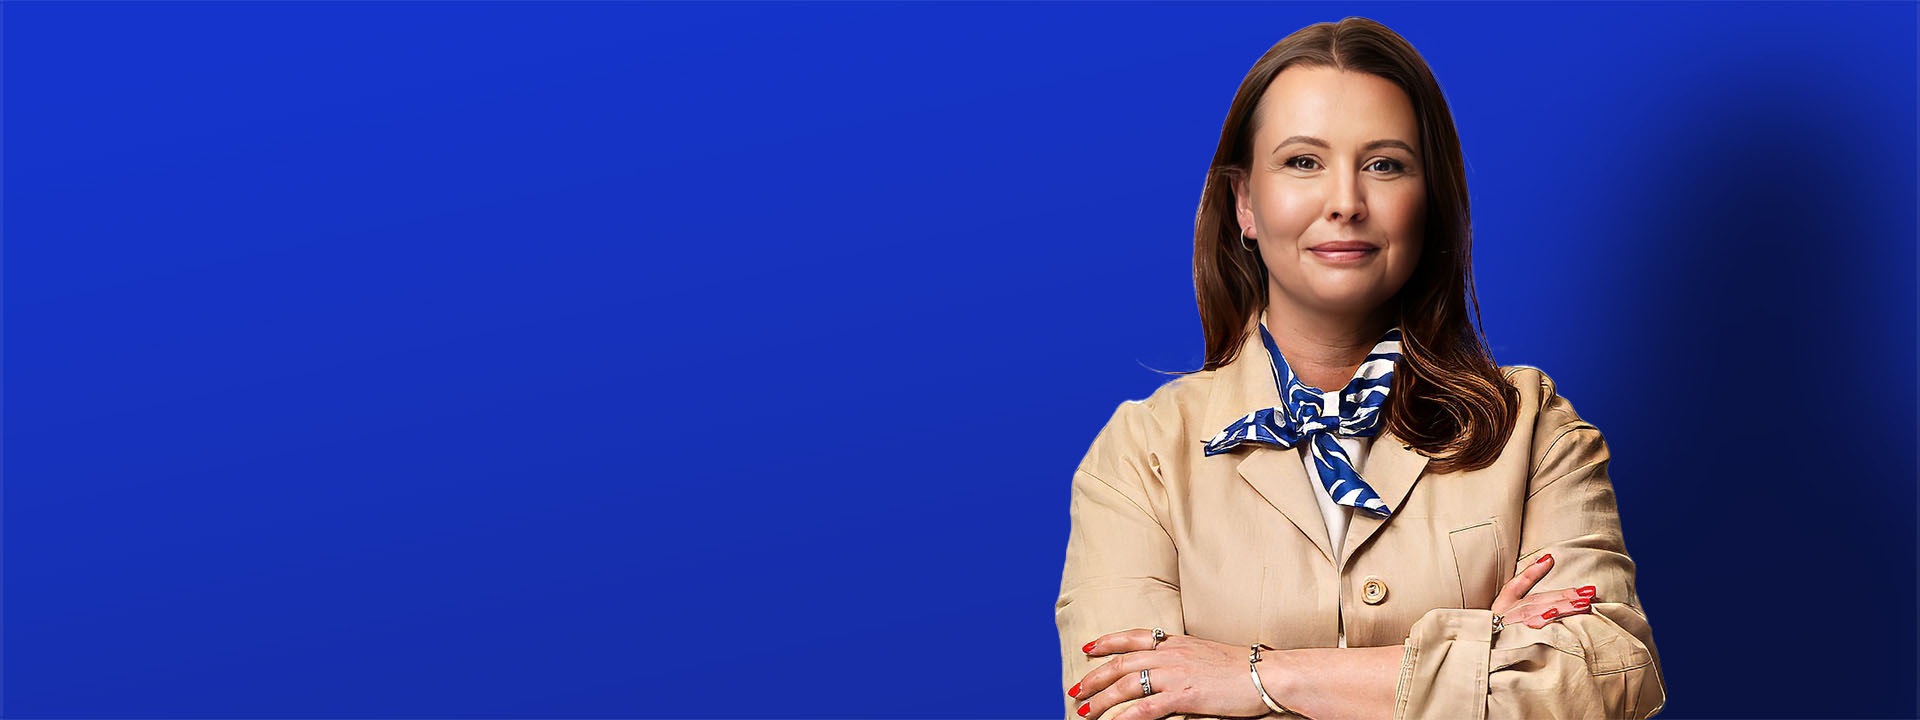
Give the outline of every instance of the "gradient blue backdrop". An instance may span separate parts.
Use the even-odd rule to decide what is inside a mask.
[[[1455,111],[1469,164],[1484,324],[1500,363],[1542,366],[1609,440],[1625,529],[1671,690],[1665,717],[1893,716],[1915,713],[1915,4],[1825,4],[491,3],[7,3],[5,7],[5,713],[11,717],[1052,717],[1060,705],[1053,608],[1066,536],[1070,472],[1115,406],[1202,362],[1189,269],[1193,213],[1230,96],[1255,57],[1301,25],[1365,14],[1405,34],[1433,66]]]

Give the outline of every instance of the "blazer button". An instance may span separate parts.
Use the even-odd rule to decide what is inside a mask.
[[[1368,576],[1363,583],[1362,598],[1365,603],[1372,605],[1377,605],[1384,601],[1387,594],[1387,587],[1385,583],[1375,576]]]

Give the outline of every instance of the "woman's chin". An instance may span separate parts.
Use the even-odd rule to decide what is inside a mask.
[[[1320,295],[1314,305],[1316,311],[1333,316],[1359,316],[1366,315],[1379,308],[1385,296],[1374,292],[1372,287],[1356,291],[1324,294]]]

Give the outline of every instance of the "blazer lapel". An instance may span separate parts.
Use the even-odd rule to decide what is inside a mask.
[[[1315,485],[1309,482],[1299,450],[1249,443],[1236,466],[1239,475],[1311,541],[1331,565],[1336,556],[1328,538],[1328,531],[1313,493]],[[1280,406],[1282,400],[1276,385],[1270,355],[1257,333],[1261,314],[1257,311],[1243,325],[1241,349],[1232,361],[1218,368],[1205,419],[1207,432],[1218,432],[1255,409]]]
[[[1342,569],[1356,550],[1377,533],[1385,521],[1364,512],[1353,512],[1342,549],[1332,548],[1315,492],[1321,492],[1317,481],[1309,481],[1300,451],[1249,442],[1244,456],[1236,465],[1237,474],[1313,542],[1330,564]],[[1280,406],[1281,400],[1273,374],[1273,363],[1263,343],[1258,340],[1258,311],[1244,325],[1241,347],[1235,359],[1218,369],[1204,426],[1213,432],[1223,429],[1252,410]],[[1363,478],[1396,514],[1429,461],[1383,427],[1372,443],[1360,470]]]
[[[1302,457],[1297,449],[1286,449],[1254,444],[1237,466],[1238,473],[1276,509],[1296,526],[1320,551],[1329,564],[1335,564],[1335,551],[1330,546],[1329,533],[1317,501],[1312,494],[1315,488],[1306,475]]]
[[[1427,465],[1429,458],[1418,453],[1383,427],[1373,440],[1361,469],[1362,478],[1386,504],[1390,512],[1398,515],[1407,496]],[[1337,567],[1344,569],[1352,555],[1392,518],[1381,519],[1367,512],[1355,511],[1352,515],[1343,546],[1340,550]]]

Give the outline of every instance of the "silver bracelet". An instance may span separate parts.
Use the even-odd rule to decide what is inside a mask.
[[[1271,710],[1281,713],[1292,713],[1292,711],[1279,704],[1268,694],[1262,683],[1255,664],[1261,661],[1260,651],[1263,646],[1272,651],[1272,647],[1262,644],[1253,644],[1251,648],[1249,664],[1252,681],[1264,702]]]

